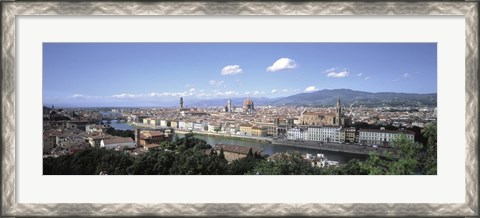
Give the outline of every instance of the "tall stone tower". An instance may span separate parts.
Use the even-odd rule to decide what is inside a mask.
[[[339,97],[337,100],[336,109],[336,123],[340,126],[342,126],[343,125],[342,121],[342,117],[341,104]]]
[[[180,111],[182,108],[183,110],[183,97],[180,97],[179,106]]]
[[[228,111],[226,112],[232,112],[232,106],[231,99],[228,99],[227,104],[227,106],[228,110],[227,108]]]
[[[141,129],[137,128],[135,130],[135,143],[138,148],[140,145],[140,130]]]

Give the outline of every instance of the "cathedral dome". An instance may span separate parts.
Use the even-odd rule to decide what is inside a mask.
[[[253,101],[248,97],[244,102],[243,105],[245,106],[249,106],[253,105]]]
[[[253,113],[255,111],[254,106],[254,104],[252,100],[249,97],[244,101],[243,106],[243,112],[248,113]]]

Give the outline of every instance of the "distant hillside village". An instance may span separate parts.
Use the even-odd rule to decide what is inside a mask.
[[[171,140],[175,132],[187,133],[212,134],[233,137],[242,137],[267,141],[284,140],[299,143],[303,141],[323,143],[354,144],[378,147],[387,147],[392,146],[392,141],[402,135],[413,142],[418,134],[406,129],[411,127],[423,128],[426,124],[436,121],[436,108],[420,107],[416,108],[408,107],[381,107],[375,108],[353,107],[343,107],[339,98],[333,107],[260,106],[256,106],[251,98],[247,97],[241,106],[234,106],[229,99],[223,107],[195,108],[185,107],[183,98],[179,98],[179,104],[177,108],[114,108],[107,111],[103,109],[57,109],[53,106],[44,108],[43,139],[43,155],[59,155],[72,153],[90,147],[102,147],[119,150],[127,149],[133,154],[144,152],[150,149],[159,147],[162,142]],[[136,130],[116,130],[109,125],[110,120],[116,120],[133,126]]]

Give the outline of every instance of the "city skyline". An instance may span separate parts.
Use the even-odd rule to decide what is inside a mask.
[[[181,97],[193,100],[222,98],[257,97],[278,98],[325,89],[337,89],[344,88],[372,92],[437,93],[437,62],[436,43],[43,43],[43,105],[53,104],[63,106],[150,106],[154,103],[161,105],[173,105]]]

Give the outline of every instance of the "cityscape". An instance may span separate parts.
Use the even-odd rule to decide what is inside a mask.
[[[437,151],[436,133],[437,111],[436,74],[436,43],[43,43],[43,175],[436,175]]]

